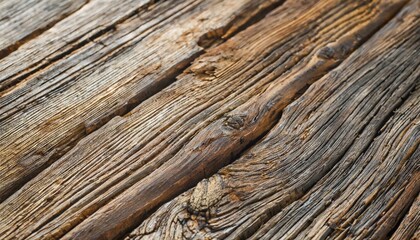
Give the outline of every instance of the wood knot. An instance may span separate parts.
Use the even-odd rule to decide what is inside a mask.
[[[225,121],[225,125],[233,129],[239,130],[240,129],[245,125],[245,116],[243,115],[234,115],[232,116],[228,116],[226,120]]]
[[[220,175],[216,174],[208,179],[205,179],[199,183],[195,188],[190,198],[189,203],[189,208],[194,212],[203,212],[207,211],[210,207],[214,206],[222,197],[223,181]]]
[[[215,77],[216,66],[212,65],[207,62],[198,62],[197,64],[193,65],[190,69],[193,74],[198,77],[202,80],[213,80]]]
[[[327,45],[327,46],[324,47],[318,50],[317,57],[327,60],[334,59],[334,57],[336,53],[335,49],[332,47]]]
[[[57,152],[57,151],[58,150],[54,149],[49,152],[46,152],[42,150],[36,151],[34,152],[29,154],[21,159],[18,160],[18,164],[22,167],[26,169],[35,169],[43,165],[49,161]]]

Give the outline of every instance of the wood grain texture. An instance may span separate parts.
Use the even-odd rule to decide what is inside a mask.
[[[248,237],[252,239],[360,239],[383,239],[395,228],[419,192],[420,127],[420,65],[416,51],[419,47],[417,5],[410,4],[406,9],[338,67],[310,87],[305,94],[285,109],[279,122],[263,139],[238,159],[211,177],[200,182],[197,186],[162,206],[129,235],[128,239],[242,239]],[[411,92],[416,85],[418,89]]]
[[[147,8],[154,1],[146,0],[124,0],[119,2],[98,0],[91,0],[84,7],[75,12],[70,16],[62,20],[21,46],[4,59],[0,59],[0,72],[2,73],[0,77],[0,90],[4,90],[8,88],[20,88],[20,85],[14,86],[21,81],[24,82],[27,77],[41,70],[56,61],[70,54],[79,48],[91,42],[96,38],[107,32],[113,31],[114,26],[133,16],[143,8]],[[53,1],[42,1],[47,9],[56,9]],[[5,21],[5,25],[9,25],[9,21]],[[32,11],[33,6],[27,10]]]
[[[420,239],[420,196],[419,194],[410,209],[408,213],[400,224],[397,229],[393,234],[391,238],[392,240],[409,239]]]
[[[36,37],[57,23],[78,10],[86,4],[89,0],[43,0],[39,1],[33,0],[18,0],[14,1],[0,1],[0,59],[6,56],[20,47],[24,43]]]
[[[383,129],[383,133],[377,137],[370,147],[360,157],[355,158],[349,152],[338,165],[307,194],[297,201],[285,208],[264,225],[251,239],[280,239],[284,238],[307,239],[320,239],[328,237],[334,239],[386,239],[407,211],[420,189],[419,178],[419,162],[420,156],[419,139],[419,115],[411,110],[419,105],[419,91],[415,91],[416,96],[411,97]]]
[[[5,62],[1,76],[9,76],[10,71],[15,72],[20,69],[14,65],[34,64],[41,67],[13,87],[6,90],[0,94],[0,157],[2,161],[0,168],[0,200],[3,200],[31,178],[69,150],[81,138],[100,127],[116,115],[122,115],[142,101],[160,90],[172,82],[179,71],[187,66],[204,49],[196,42],[209,41],[213,38],[227,37],[265,9],[281,2],[276,0],[271,2],[243,0],[237,1],[216,0],[210,1],[188,0],[190,1],[163,1],[152,4],[148,1],[129,1],[125,4],[115,1],[107,1],[102,4],[91,2],[82,9],[64,20],[37,38],[21,47],[18,51],[1,60]],[[47,67],[39,62],[46,57]]]
[[[292,68],[288,74],[284,75],[265,86],[262,91],[258,93],[254,92],[251,98],[234,109],[215,119],[207,126],[201,130],[188,142],[183,144],[182,148],[172,156],[172,151],[169,156],[161,152],[154,159],[137,170],[134,177],[141,176],[141,180],[134,183],[129,188],[96,212],[63,237],[65,239],[106,238],[113,238],[119,233],[130,228],[137,222],[144,218],[147,213],[159,204],[170,199],[202,178],[211,174],[234,158],[234,156],[271,127],[281,110],[295,97],[297,93],[340,62],[377,29],[396,13],[403,2],[374,2],[376,17],[371,16],[367,22],[359,24],[341,37],[334,40],[330,38],[327,40],[335,42],[324,47],[322,43],[316,43],[320,48],[307,58],[307,65],[297,64],[297,68]],[[208,62],[203,62],[200,57],[198,61],[198,66],[193,64],[191,71],[197,75],[202,74],[203,63],[206,71],[208,71]],[[284,24],[278,22],[279,17],[276,15],[277,25],[266,19],[262,24],[271,28],[270,32],[273,32],[273,26],[278,26],[283,30]],[[325,10],[327,4],[340,4],[335,2],[322,2],[310,11],[312,17],[314,16],[312,11],[320,11],[321,7]],[[267,32],[262,31],[259,24],[250,29],[258,29],[258,34],[264,34],[264,40],[268,39],[267,44],[271,40]],[[272,53],[273,49],[267,49],[270,45],[257,41],[258,46]],[[215,71],[216,78],[208,77],[208,72],[205,76],[206,80],[221,81]],[[190,87],[192,83],[187,84],[181,80],[179,83]],[[213,69],[219,69],[218,64],[217,62]],[[216,50],[218,53],[222,52],[221,48]],[[285,10],[291,5],[284,5]],[[288,21],[290,25],[296,23]],[[247,43],[243,39],[240,43]],[[277,37],[274,41],[280,41]],[[275,70],[273,74],[279,74]],[[145,153],[143,149],[140,154]],[[227,44],[221,47],[230,46]],[[298,12],[294,8],[294,13]],[[250,39],[249,34],[246,39]],[[273,77],[270,73],[269,77]]]
[[[129,229],[138,225],[149,212],[230,162],[238,154],[275,124],[283,108],[308,86],[338,64],[396,14],[406,1],[361,1],[350,4],[332,0],[328,1],[288,1],[260,22],[198,58],[193,64],[176,82],[144,102],[124,117],[115,117],[107,124],[83,139],[70,151],[20,189],[0,205],[0,216],[7,216],[0,226],[0,232],[6,239],[14,237],[29,238],[58,238],[64,235],[63,239],[109,239],[121,236]],[[126,57],[145,50],[144,45],[135,45],[123,55],[115,57],[84,80],[90,82],[108,74],[108,68],[118,72],[117,66],[133,62]],[[163,30],[165,36],[173,36],[173,25]],[[151,44],[164,42],[162,38],[152,38]],[[122,97],[128,93],[124,92],[117,96]],[[192,23],[190,17],[183,20]],[[49,103],[63,103],[57,100]],[[72,119],[71,123],[76,122],[73,114]],[[214,10],[215,4],[209,8]]]

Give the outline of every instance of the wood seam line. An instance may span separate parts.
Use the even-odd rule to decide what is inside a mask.
[[[85,129],[86,134],[71,143],[65,152],[62,152],[58,155],[55,154],[51,156],[48,162],[49,163],[53,162],[64,154],[77,144],[79,141],[87,135],[97,130],[111,120],[114,116],[122,116],[128,113],[146,99],[152,96],[175,81],[176,77],[189,67],[191,62],[202,54],[216,42],[219,44],[233,37],[240,31],[245,29],[261,20],[266,15],[279,6],[285,1],[281,0],[282,1],[269,1],[268,4],[262,6],[256,11],[250,13],[244,10],[242,13],[237,16],[224,27],[204,34],[198,40],[202,46],[203,50],[169,69],[164,79],[160,79],[159,84],[149,91],[147,95],[143,94],[140,98],[141,93],[128,100],[128,104],[119,107],[108,113],[101,118],[91,122],[86,122]],[[63,58],[70,54],[74,51],[99,37],[107,32],[112,30],[117,25],[122,23],[126,20],[135,15],[141,9],[149,7],[150,6],[142,6],[141,8],[137,9],[130,14],[121,19],[115,24],[96,34],[91,38],[78,44],[73,48],[66,52],[58,56],[42,68],[46,67],[50,64]],[[6,195],[0,196],[0,202],[15,192],[25,183],[30,179],[20,183],[11,191]],[[32,178],[41,172],[43,168],[41,168],[30,178]],[[154,1],[155,3],[160,1]]]
[[[367,29],[363,28],[358,33],[360,37],[360,39],[359,39],[355,41],[355,40],[353,35],[349,34],[348,38],[344,37],[341,43],[336,43],[336,44],[325,48],[330,49],[340,48],[341,44],[347,45],[347,44],[351,45],[348,48],[349,52],[344,53],[336,55],[335,55],[331,58],[342,60],[346,58],[347,54],[348,54],[355,50],[355,48],[359,46],[364,42],[378,30],[394,17],[399,11],[406,3],[408,1],[405,1],[404,4],[398,5],[398,9],[396,10],[395,11],[395,6],[393,6],[394,10],[391,15],[389,15],[385,18],[382,19],[378,22],[374,22],[372,26],[372,24],[368,24],[365,28],[372,28],[373,25],[375,30],[371,32],[363,32]],[[332,59],[327,57],[326,59],[327,61],[326,65],[328,66],[328,67],[324,66],[325,62],[323,60],[321,64],[319,62],[317,63],[313,63],[314,65],[310,67],[306,68],[306,70],[296,78],[302,77],[306,77],[306,78],[310,75],[311,77],[311,81],[315,81],[317,79],[322,76],[314,75],[316,76],[311,76],[311,75],[311,74],[314,69],[314,68],[327,69],[331,66],[329,66],[328,59]],[[71,237],[69,236],[75,237],[79,237],[83,238],[84,235],[86,230],[88,229],[83,229],[85,227],[83,225],[82,230],[81,232],[77,232],[81,230],[79,227],[84,224],[83,223],[82,221],[82,224],[77,226],[77,227],[70,232],[73,234],[69,234],[65,236],[67,237]],[[276,106],[278,99],[272,99],[269,104],[272,108],[273,109],[278,108],[274,106]],[[322,48],[318,56],[320,59],[324,59],[324,55],[320,54],[326,50]],[[243,109],[238,108],[238,109],[233,110],[231,114],[229,115],[235,116],[235,111],[239,112],[243,110]],[[263,94],[260,98],[261,103],[265,101],[269,101],[268,99],[264,99],[264,98]],[[205,175],[214,174],[213,169],[211,172],[207,172],[207,169]],[[179,182],[185,182],[188,180],[180,179],[179,178]],[[277,115],[275,118],[278,117],[278,114],[269,113],[273,118],[273,115]],[[175,185],[183,186],[183,184],[176,182]],[[268,92],[271,90],[271,91],[275,91],[275,87],[272,87],[272,89],[266,91]],[[241,106],[247,109],[249,109],[249,106]],[[223,159],[221,155],[216,157],[219,158]],[[211,146],[212,143],[210,141],[209,146],[205,146],[207,147]],[[203,169],[202,165],[200,165],[199,169]],[[189,185],[192,184],[192,183],[189,178]],[[259,135],[254,137],[254,139],[258,138]],[[386,9],[390,9],[389,5]],[[196,179],[194,179],[194,183],[196,183]],[[109,233],[111,233],[112,229],[111,230],[110,228]],[[244,121],[248,121],[246,118],[245,120],[241,120]],[[200,179],[202,179],[202,177],[200,174]],[[214,124],[219,124],[219,122],[218,122]],[[228,163],[224,163],[223,166]],[[337,66],[338,65],[333,65],[333,66]],[[257,105],[260,104],[260,103],[257,103]],[[94,214],[90,216],[96,215]],[[165,202],[168,201],[167,199]],[[87,221],[86,219],[84,222]],[[223,152],[223,150],[220,151]],[[180,152],[177,153],[180,154]],[[115,201],[117,201],[116,198]],[[181,189],[184,190],[186,189]],[[71,235],[74,234],[76,235]]]
[[[61,21],[65,19],[73,14],[78,11],[91,1],[92,0],[86,0],[82,5],[75,9],[70,12],[64,14],[54,21],[49,23],[44,27],[36,29],[24,37],[11,44],[0,49],[0,59],[7,57],[10,54],[15,51],[21,46],[27,42],[37,37],[45,32]],[[4,86],[3,87],[0,83],[0,91],[2,91]]]

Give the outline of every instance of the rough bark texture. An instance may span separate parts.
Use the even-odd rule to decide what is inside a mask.
[[[2,239],[326,239],[408,239],[419,235],[418,197],[420,189],[420,63],[419,1],[393,0],[338,1],[294,0],[208,0],[167,1],[137,0],[112,1],[92,0],[88,2],[72,1],[73,8],[61,9],[68,2],[27,1],[27,8],[41,8],[48,21],[38,29],[31,25],[16,32],[6,45],[14,46],[0,60],[0,235]],[[23,0],[15,9],[24,8]],[[26,20],[16,15],[17,22]],[[3,3],[0,8],[13,7]]]

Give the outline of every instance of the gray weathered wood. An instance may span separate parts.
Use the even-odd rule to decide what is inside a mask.
[[[409,239],[419,239],[420,237],[420,195],[419,195],[411,207],[408,213],[400,224],[398,228],[393,234],[391,238],[392,240]]]
[[[89,1],[87,0],[21,0],[6,1],[0,1],[0,59],[6,56],[17,49],[26,42],[36,37],[48,29],[84,6]],[[0,89],[2,89],[1,85],[2,81],[0,79]]]

